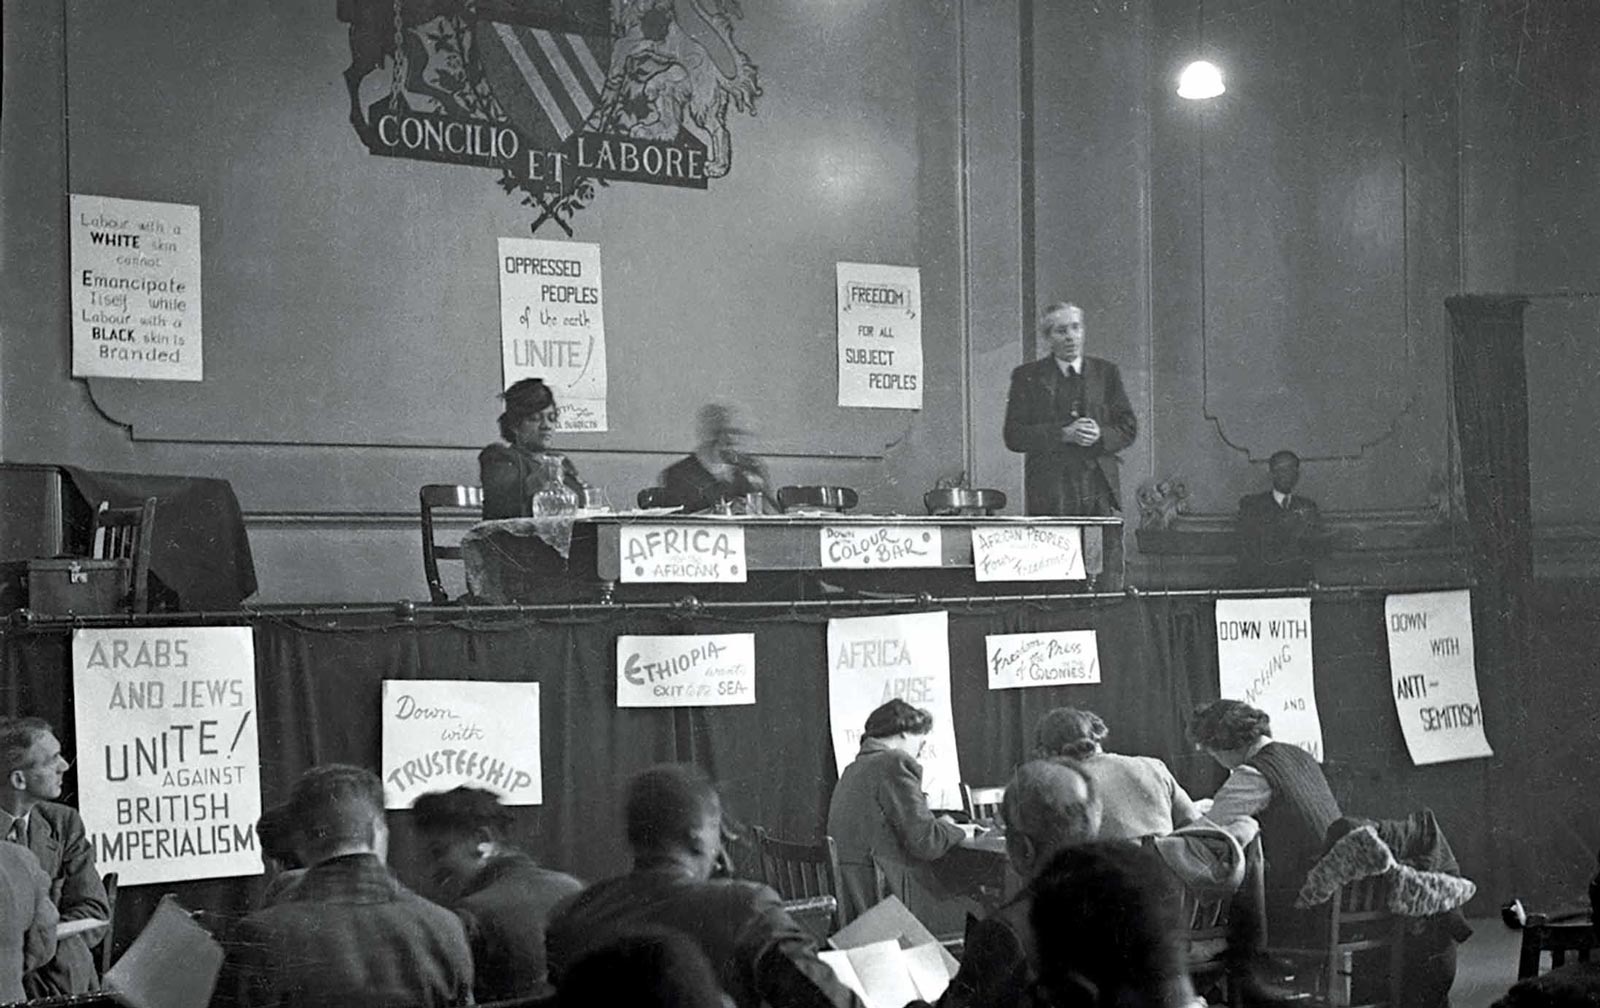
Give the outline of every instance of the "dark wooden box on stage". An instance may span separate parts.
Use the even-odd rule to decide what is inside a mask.
[[[37,614],[50,616],[111,614],[124,611],[131,579],[131,561],[124,559],[96,559],[69,557],[31,560],[27,562],[27,607]]]

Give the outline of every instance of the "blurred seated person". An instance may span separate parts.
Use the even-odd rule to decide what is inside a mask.
[[[488,520],[530,516],[532,498],[545,484],[545,456],[554,454],[560,461],[562,482],[576,493],[581,494],[582,484],[570,459],[548,449],[549,437],[558,422],[559,413],[552,390],[540,378],[527,378],[516,382],[501,394],[506,408],[497,420],[503,442],[488,445],[479,454],[480,482],[483,492],[483,519]]]
[[[727,1008],[733,1004],[723,992],[713,968],[693,939],[679,931],[664,929],[644,929],[626,935],[581,957],[564,976],[561,996],[555,1004],[561,1008],[590,1008],[610,1005],[667,1008]]]
[[[1517,982],[1492,1008],[1593,1008],[1600,1003],[1600,960],[1574,962]],[[1591,925],[1600,941],[1600,863],[1590,882],[1588,891],[1591,914]]]
[[[58,912],[50,897],[50,879],[30,850],[16,842],[0,842],[0,930],[0,1002],[8,1003],[26,1000],[28,996],[23,985],[23,975],[54,958],[57,947],[56,929],[59,919]]]
[[[572,876],[540,867],[533,858],[506,841],[514,817],[493,792],[464,785],[446,792],[423,793],[413,804],[415,827],[434,867],[435,880],[465,925],[473,955],[476,998],[480,1003],[548,994],[544,934],[552,910],[561,899],[580,891],[583,885]]]
[[[1271,456],[1268,462],[1272,489],[1240,498],[1236,523],[1235,540],[1240,585],[1251,587],[1290,587],[1306,585],[1314,580],[1313,560],[1327,551],[1328,539],[1317,505],[1311,498],[1294,493],[1300,474],[1300,459],[1293,451],[1281,450]]]
[[[258,908],[272,905],[285,898],[306,871],[295,850],[296,841],[287,804],[278,804],[264,810],[257,823],[256,829],[266,873],[266,887],[258,904]]]
[[[697,413],[697,445],[693,453],[670,466],[661,473],[661,481],[669,499],[689,512],[708,511],[724,501],[742,501],[750,493],[765,494],[769,483],[766,466],[759,458],[740,452],[739,445],[746,432],[735,426],[729,408],[718,404],[706,404]]]
[[[1036,725],[1036,748],[1041,757],[1065,757],[1075,760],[1080,770],[1093,781],[1102,811],[1098,838],[1112,840],[1171,833],[1174,829],[1196,820],[1200,816],[1184,789],[1179,786],[1166,764],[1157,758],[1106,753],[1101,745],[1110,732],[1104,721],[1094,712],[1071,707],[1058,707],[1045,714]]]

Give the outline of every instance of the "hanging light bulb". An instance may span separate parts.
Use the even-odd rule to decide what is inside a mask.
[[[1190,63],[1181,73],[1178,89],[1178,95],[1183,98],[1193,100],[1209,99],[1224,94],[1225,88],[1221,72],[1214,64],[1203,60]]]

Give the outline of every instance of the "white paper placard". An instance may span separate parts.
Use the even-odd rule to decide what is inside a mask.
[[[948,615],[942,612],[836,619],[828,623],[830,725],[838,771],[842,772],[857,754],[868,714],[895,696],[932,713],[934,724],[920,760],[924,770],[923,786],[932,808],[961,808],[960,775],[955,744],[949,673]]]
[[[482,682],[451,680],[384,680],[382,686],[382,771],[387,809],[409,808],[420,794],[468,786],[495,792],[506,805],[537,805],[542,803],[540,691],[538,682]]]
[[[742,526],[727,524],[667,525],[651,523],[644,525],[622,524],[619,529],[620,581],[639,583],[742,583],[746,581],[745,536]]]
[[[250,627],[178,627],[154,629],[79,629],[73,633],[72,652],[79,805],[99,872],[118,872],[123,886],[261,874],[263,865],[254,827],[261,810],[253,637]]]
[[[198,207],[73,193],[70,197],[72,376],[189,381],[203,380],[202,336],[201,233]]]
[[[1074,526],[1040,526],[1019,524],[993,528],[973,528],[971,533],[974,558],[975,580],[982,582],[1008,581],[1086,580],[1085,563],[1082,550],[1082,528]]]
[[[990,690],[1013,688],[1101,683],[1096,630],[1073,630],[985,636]]]
[[[916,267],[840,262],[836,264],[838,327],[839,406],[849,407],[921,409],[923,378],[920,291],[920,270]]]
[[[940,567],[942,555],[942,534],[938,527],[856,525],[822,526],[819,532],[820,563],[823,568],[874,569]]]
[[[1392,683],[1397,713],[1412,760],[1417,766],[1493,755],[1485,735],[1475,669],[1470,593],[1464,590],[1388,596],[1385,609]]]
[[[617,641],[617,707],[683,707],[749,705],[756,703],[754,633],[718,635],[692,635],[620,636]]]
[[[607,401],[608,389],[600,253],[598,244],[501,237],[498,242],[503,370],[505,388],[526,377],[539,377],[551,386],[559,411],[558,431],[599,432],[608,430]]]
[[[1323,736],[1315,699],[1310,598],[1218,599],[1215,610],[1217,633],[1221,697],[1240,700],[1264,711],[1270,718],[1273,739],[1301,747],[1320,762],[1323,757]]]

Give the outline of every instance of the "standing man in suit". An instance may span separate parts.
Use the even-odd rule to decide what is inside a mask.
[[[1048,306],[1041,316],[1040,331],[1049,345],[1050,356],[1018,367],[1012,373],[1004,426],[1005,446],[1025,455],[1025,498],[1027,514],[1076,516],[1121,515],[1118,453],[1133,443],[1137,435],[1137,422],[1116,365],[1103,359],[1084,355],[1086,333],[1082,308],[1062,301]],[[1102,588],[1120,589],[1123,577],[1122,527],[1109,525],[1104,531]]]
[[[50,880],[50,895],[62,922],[83,919],[109,920],[110,906],[82,820],[74,808],[55,802],[62,794],[64,773],[71,767],[51,726],[40,718],[0,717],[0,771],[5,775],[0,787],[0,838],[29,848]],[[98,974],[85,934],[60,939],[55,956],[23,978],[29,998],[89,992],[98,989]],[[96,930],[87,936],[97,942],[102,934]]]
[[[1327,539],[1316,503],[1308,497],[1294,493],[1300,474],[1300,459],[1293,451],[1279,450],[1268,459],[1272,490],[1244,496],[1240,500],[1235,534],[1240,584],[1247,587],[1287,587],[1307,585],[1314,577],[1313,559],[1325,550]]]

